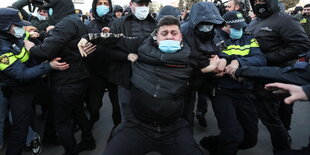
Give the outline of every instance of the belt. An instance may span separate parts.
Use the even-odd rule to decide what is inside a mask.
[[[176,120],[164,122],[154,121],[143,121],[141,120],[142,123],[155,127],[164,127],[172,125],[176,122]]]

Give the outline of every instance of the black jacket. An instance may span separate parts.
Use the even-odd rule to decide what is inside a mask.
[[[253,35],[257,40],[261,48],[267,59],[268,66],[273,66],[284,67],[290,65],[291,63],[290,61],[297,59],[299,54],[307,52],[310,48],[310,42],[303,28],[297,19],[279,10],[278,3],[275,4],[276,0],[267,0],[268,5],[270,10],[273,14],[266,18],[260,20],[253,30]]]
[[[55,23],[55,28],[50,31],[50,35],[44,39],[43,44],[36,46],[32,47],[30,50],[31,55],[40,58],[47,60],[51,60],[57,57],[62,57],[61,61],[69,63],[70,68],[64,71],[55,71],[51,73],[52,86],[58,85],[71,84],[87,78],[88,77],[88,73],[82,61],[77,45],[80,40],[82,36],[86,34],[86,28],[83,23],[78,16],[74,14],[74,6],[71,0],[50,0],[49,7],[53,8],[54,12],[52,18]]]
[[[89,34],[88,40],[95,44],[103,44],[107,46],[115,45],[122,49],[130,51],[137,51],[138,57],[137,62],[127,65],[132,68],[132,73],[131,80],[134,90],[137,89],[140,91],[132,91],[136,94],[132,98],[132,102],[131,107],[135,116],[142,120],[155,121],[168,121],[164,119],[175,119],[179,118],[183,111],[183,98],[188,87],[188,83],[193,67],[191,63],[193,57],[188,44],[184,43],[183,48],[175,53],[165,53],[161,52],[151,36],[147,38],[125,38],[109,37],[105,38],[98,34]]]
[[[201,55],[204,55],[215,54],[220,51],[221,51],[217,45],[219,43],[223,40],[222,39],[218,31],[218,27],[224,23],[224,20],[220,15],[218,10],[214,4],[210,2],[200,2],[195,4],[194,4],[189,14],[189,20],[184,23],[181,25],[181,29],[183,36],[184,40],[188,43],[191,49],[191,51],[201,56],[197,56],[199,57],[205,57]],[[197,32],[196,27],[200,22],[205,22],[212,23],[216,26],[215,27],[213,31],[214,38],[210,39],[200,39]],[[191,84],[192,88],[196,89],[201,86],[202,83],[206,81],[202,74],[200,70],[194,70],[193,75],[191,78]]]
[[[116,34],[120,34],[121,33],[128,37],[135,36],[143,37],[144,36],[149,36],[153,31],[156,27],[156,21],[150,15],[149,13],[148,17],[144,20],[142,21],[138,20],[131,12],[128,15],[114,21],[111,26],[111,32]],[[136,51],[123,51],[122,53],[120,48],[116,48],[109,50],[108,55],[110,59],[113,59],[109,66],[109,75],[108,80],[118,85],[129,88],[130,86],[130,82],[131,72],[130,63],[127,59],[128,53],[136,53]]]
[[[108,58],[103,51],[104,50],[108,50],[108,49],[103,47],[103,46],[98,45],[96,51],[91,54],[86,58],[85,59],[86,65],[91,74],[97,75],[98,76],[107,78],[108,74],[108,70],[109,60]],[[113,20],[112,13],[112,7],[110,7],[110,11],[105,15],[101,17],[98,16],[96,11],[97,5],[98,0],[94,0],[92,6],[93,13],[94,19],[87,26],[87,32],[90,33],[98,33],[102,32],[102,28],[105,27],[110,27],[111,24]],[[112,4],[111,0],[109,0],[110,6],[112,6]]]

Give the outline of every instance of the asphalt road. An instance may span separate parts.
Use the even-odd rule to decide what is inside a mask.
[[[294,111],[290,133],[292,140],[292,148],[298,149],[308,144],[308,138],[310,135],[310,102],[297,102],[294,107]],[[110,101],[106,94],[103,99],[104,104],[103,105],[100,112],[101,114],[100,119],[95,125],[93,129],[93,134],[96,140],[97,146],[95,150],[87,152],[80,153],[80,155],[101,155],[105,147],[108,137],[113,126],[112,118],[111,115],[112,111]],[[269,134],[265,126],[260,123],[259,128],[258,142],[256,146],[252,148],[247,150],[239,151],[238,155],[272,155],[272,148]],[[220,133],[217,127],[217,123],[211,106],[209,103],[209,110],[206,117],[208,122],[208,128],[203,128],[199,126],[199,125],[196,119],[195,121],[194,136],[197,142],[204,136],[214,135]],[[43,151],[42,149],[41,155],[61,155],[63,152],[63,148],[60,146],[43,146]],[[78,132],[76,136],[79,142],[80,133]],[[159,153],[150,153],[147,155],[156,155]],[[0,155],[4,154],[2,149],[2,151],[0,151]],[[31,153],[23,153],[26,155],[31,155]],[[204,154],[208,155],[207,150]],[[39,126],[42,127],[43,125]]]

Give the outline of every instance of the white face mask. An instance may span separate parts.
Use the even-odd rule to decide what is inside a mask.
[[[142,20],[146,19],[147,15],[148,17],[149,11],[149,7],[143,6],[141,7],[135,7],[135,11],[134,15],[140,20]]]
[[[39,14],[38,13],[36,17],[40,20],[40,21],[45,20],[48,18],[45,16],[43,16]]]
[[[25,33],[25,29],[22,27],[18,27],[16,26],[13,28],[14,32],[14,36],[17,38],[22,38]]]

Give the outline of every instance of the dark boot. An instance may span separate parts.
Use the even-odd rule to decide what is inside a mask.
[[[92,136],[87,138],[82,138],[82,140],[78,145],[78,152],[89,151],[94,150],[96,148],[96,144],[94,139]]]
[[[217,150],[217,137],[215,136],[211,136],[207,137],[204,137],[204,138],[200,140],[200,145],[205,149],[209,151],[210,155],[218,155]]]

